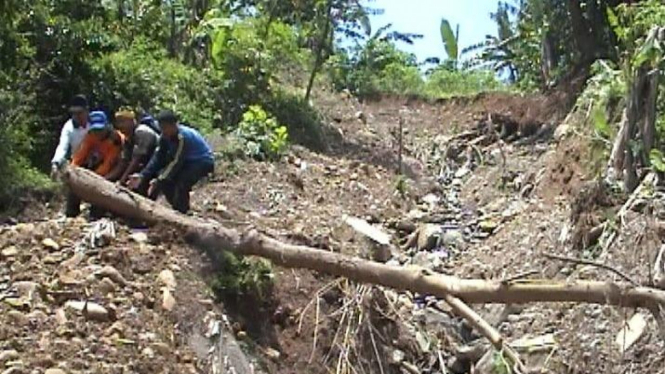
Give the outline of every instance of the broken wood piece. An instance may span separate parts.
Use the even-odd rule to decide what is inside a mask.
[[[500,282],[477,279],[462,279],[451,276],[423,272],[421,268],[393,266],[308,247],[289,244],[259,233],[256,229],[249,228],[242,232],[225,227],[218,223],[180,214],[166,207],[106,181],[92,172],[76,167],[66,167],[62,177],[72,191],[84,200],[120,215],[141,220],[150,224],[167,223],[175,229],[184,231],[190,243],[208,254],[213,261],[223,250],[244,256],[253,255],[271,260],[275,265],[293,268],[304,268],[361,282],[441,297],[451,295],[470,303],[506,303],[521,304],[535,302],[581,302],[653,309],[665,304],[665,291],[647,287],[640,287],[612,282],[590,281],[576,281],[526,280],[505,285]]]
[[[461,316],[474,328],[481,334],[487,338],[494,347],[497,350],[504,353],[512,363],[512,367],[516,373],[526,373],[526,368],[516,351],[504,342],[503,338],[497,330],[493,327],[471,308],[458,298],[448,295],[444,299],[451,307],[453,311]]]
[[[636,343],[643,334],[645,328],[647,324],[645,317],[640,313],[636,313],[624,326],[619,332],[615,340],[616,344],[619,346],[619,350],[622,354],[626,352],[630,347]]]
[[[652,284],[656,287],[660,289],[665,289],[665,266],[664,262],[665,244],[663,244],[660,248],[655,260],[652,278]]]
[[[375,227],[368,223],[367,221],[353,217],[344,217],[344,221],[350,226],[357,232],[369,238],[379,244],[384,245],[389,245],[391,239],[390,235]]]

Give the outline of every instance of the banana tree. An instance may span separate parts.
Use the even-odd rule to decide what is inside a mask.
[[[448,57],[447,61],[445,62],[448,66],[450,68],[454,70],[458,70],[459,52],[459,23],[456,27],[454,31],[450,23],[446,18],[442,18],[441,22],[440,31],[443,44]]]

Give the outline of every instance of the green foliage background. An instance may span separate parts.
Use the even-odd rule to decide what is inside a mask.
[[[319,0],[282,1],[266,0],[60,0],[7,0],[0,2],[0,142],[0,211],[14,191],[47,186],[41,172],[46,170],[62,124],[67,120],[66,103],[76,93],[88,94],[93,106],[111,113],[119,106],[128,105],[152,112],[168,107],[176,110],[187,122],[206,132],[236,133],[245,113],[255,106],[266,112],[265,121],[273,121],[288,130],[285,138],[317,150],[326,150],[321,117],[309,100],[311,85],[325,84],[368,100],[388,94],[437,98],[499,90],[545,90],[571,76],[592,66],[595,60],[604,60],[621,72],[645,59],[658,65],[658,45],[645,45],[645,35],[651,25],[665,23],[663,6],[657,0],[645,0],[632,5],[623,0],[536,0],[500,1],[492,16],[498,32],[468,48],[458,45],[459,34],[466,31],[453,20],[441,19],[441,50],[448,58],[422,61],[400,49],[400,45],[414,43],[423,36],[393,29],[391,25],[371,25],[369,16],[382,13],[379,1]]]

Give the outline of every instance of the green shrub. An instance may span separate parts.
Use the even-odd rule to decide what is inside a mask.
[[[94,96],[96,100],[113,109],[123,105],[128,105],[151,111],[167,108],[172,109],[181,115],[183,120],[207,132],[216,127],[221,127],[222,117],[217,111],[216,88],[222,86],[222,77],[211,70],[200,70],[183,64],[176,60],[168,58],[165,51],[159,47],[140,41],[133,43],[130,49],[111,53],[93,61],[94,70],[98,78],[93,87]]]
[[[213,32],[211,54],[215,67],[224,74],[224,83],[219,93],[224,111],[224,124],[232,128],[239,123],[249,106],[258,103],[265,103],[270,100],[272,93],[272,86],[279,72],[287,72],[295,66],[303,65],[309,58],[309,53],[298,47],[297,35],[292,27],[277,21],[271,22],[270,26],[266,29],[265,19],[250,18],[239,22],[233,22],[229,20],[217,19],[216,26]]]
[[[34,146],[34,138],[30,136],[30,131],[40,120],[31,109],[29,104],[33,102],[33,98],[13,91],[0,89],[0,129],[0,173],[0,211],[4,211],[11,206],[14,199],[21,192],[49,189],[53,187],[49,179],[33,167],[26,156],[28,155]]]
[[[481,92],[496,91],[505,88],[492,71],[480,70],[452,70],[443,68],[439,68],[434,71],[428,76],[425,84],[424,93],[426,96],[434,98],[442,98],[454,96],[461,96],[477,94]]]
[[[425,83],[418,68],[414,66],[405,65],[400,63],[391,63],[384,68],[380,73],[376,81],[375,85],[378,90],[383,93],[414,95],[422,94]]]
[[[216,270],[216,275],[211,284],[211,288],[219,298],[223,299],[247,296],[263,299],[268,296],[268,291],[273,287],[273,274],[271,265],[267,260],[257,259],[240,258],[228,252],[224,252],[221,256],[220,261],[215,264],[220,267]]]
[[[243,118],[238,126],[236,133],[237,137],[242,141],[245,154],[250,157],[262,160],[269,159],[275,159],[282,155],[286,150],[288,143],[288,131],[286,127],[278,124],[275,118],[269,115],[259,105],[253,105],[243,114]]]
[[[276,118],[279,123],[283,124],[287,127],[289,136],[292,142],[299,144],[316,151],[322,151],[326,149],[322,128],[320,115],[315,108],[314,108],[300,96],[280,90],[275,90],[264,104],[265,108]]]

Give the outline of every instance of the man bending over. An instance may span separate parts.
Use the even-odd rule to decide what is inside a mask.
[[[172,111],[163,111],[157,117],[161,132],[158,148],[147,166],[140,173],[132,176],[131,187],[136,189],[143,181],[149,181],[149,197],[156,199],[160,193],[164,194],[172,208],[184,214],[188,212],[190,207],[190,193],[193,186],[204,177],[213,172],[214,168],[214,157],[211,149],[201,134],[193,128],[180,124],[177,116]]]

